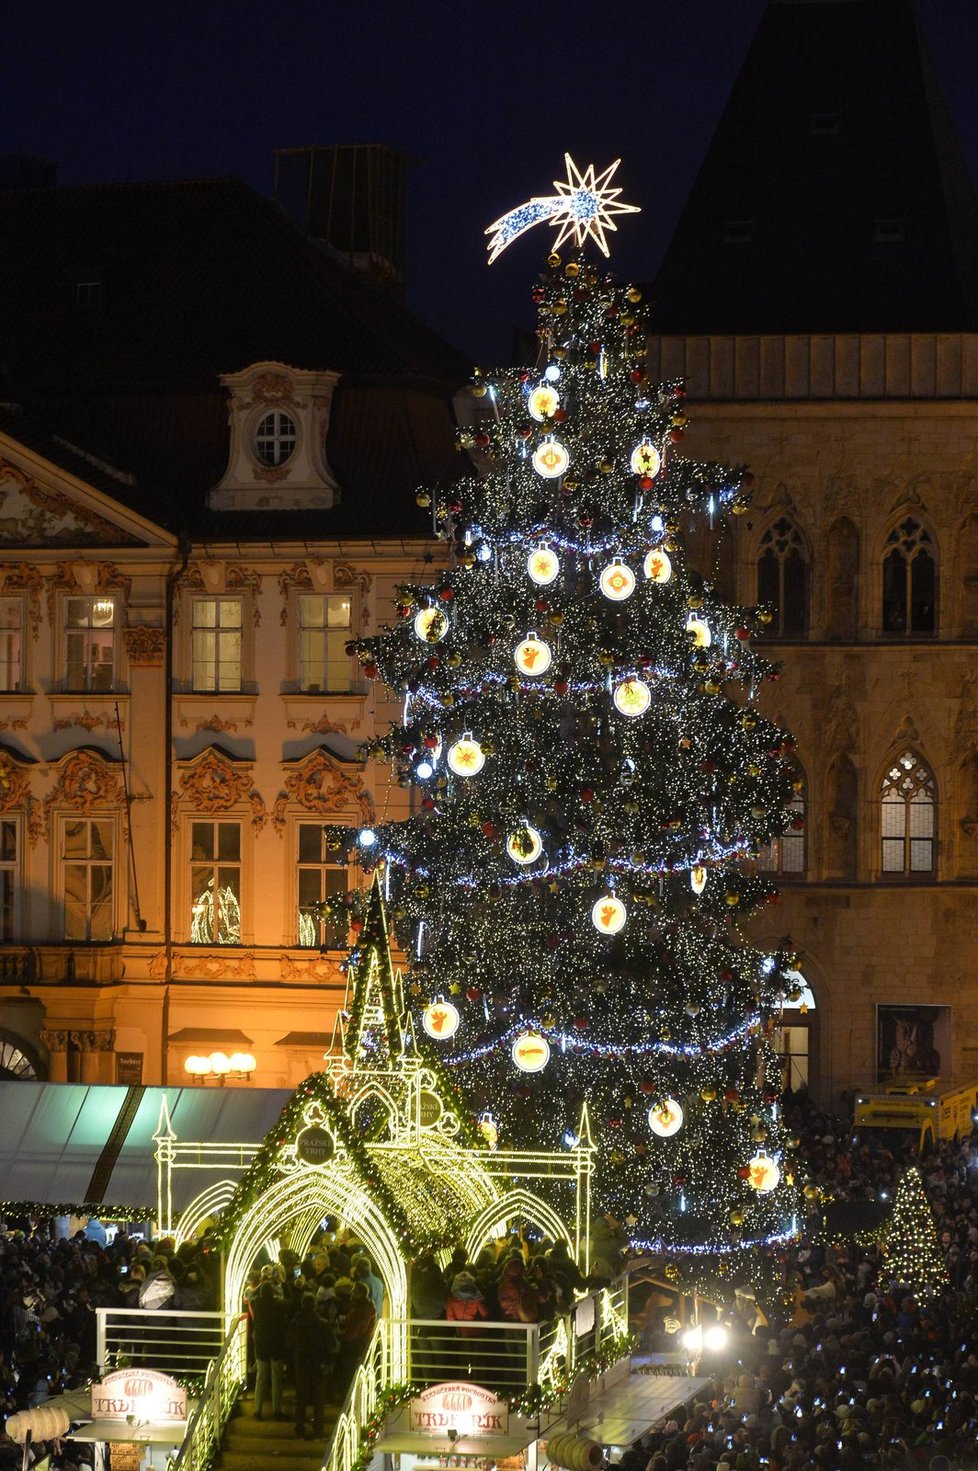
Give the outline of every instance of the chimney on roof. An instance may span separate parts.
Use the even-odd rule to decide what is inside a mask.
[[[287,213],[338,260],[363,278],[400,292],[404,281],[404,156],[385,144],[292,147],[275,151],[275,197]]]
[[[18,190],[53,189],[57,183],[57,165],[23,154],[0,155],[0,190]]]

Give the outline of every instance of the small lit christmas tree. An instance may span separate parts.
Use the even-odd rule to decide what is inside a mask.
[[[902,1178],[897,1189],[892,1213],[883,1235],[886,1274],[921,1296],[935,1294],[948,1284],[948,1273],[938,1238],[932,1210],[927,1199],[919,1169],[912,1166]]]
[[[757,697],[774,670],[751,645],[759,614],[725,606],[686,556],[686,534],[705,522],[745,509],[747,473],[682,457],[685,420],[683,384],[648,382],[640,292],[598,272],[579,249],[566,262],[554,253],[533,292],[539,316],[539,358],[532,368],[474,377],[460,442],[474,473],[433,500],[435,528],[451,549],[451,566],[432,584],[399,587],[394,628],[355,645],[367,679],[380,679],[403,697],[403,719],[373,748],[418,795],[417,816],[358,835],[359,857],[368,870],[382,861],[396,934],[410,961],[409,999],[465,1089],[488,1137],[522,1145],[568,1142],[587,1098],[599,1150],[598,1200],[624,1223],[633,1241],[692,1258],[721,1253],[732,1276],[759,1244],[787,1233],[795,1199],[779,1113],[780,1071],[769,1037],[796,958],[751,949],[742,925],[773,893],[751,860],[791,821],[792,742],[758,712]],[[569,183],[550,213],[581,248],[589,236],[602,246],[619,191],[569,166]],[[524,227],[529,205],[496,223],[493,244]]]

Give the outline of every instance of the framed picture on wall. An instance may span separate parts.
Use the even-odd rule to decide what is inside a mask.
[[[876,1079],[878,1083],[919,1080],[951,1075],[951,1008],[947,1006],[905,1004],[879,1004],[877,1008],[877,1056]]]

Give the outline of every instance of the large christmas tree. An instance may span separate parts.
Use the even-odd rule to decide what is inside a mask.
[[[358,835],[364,868],[383,864],[395,933],[409,960],[411,1004],[490,1135],[521,1145],[571,1143],[586,1098],[599,1157],[597,1200],[624,1222],[632,1240],[689,1256],[718,1252],[728,1264],[788,1230],[795,1198],[779,1116],[780,1070],[769,1039],[794,958],[750,947],[742,924],[773,892],[751,861],[791,821],[791,742],[758,712],[756,700],[773,667],[751,645],[758,613],[724,605],[686,554],[687,537],[697,524],[743,510],[747,499],[746,473],[683,457],[684,386],[648,382],[639,291],[598,272],[579,247],[566,261],[554,254],[535,288],[540,353],[532,367],[475,377],[461,445],[473,472],[448,490],[420,493],[451,551],[450,567],[431,584],[400,587],[394,627],[356,645],[367,679],[381,679],[404,700],[402,720],[373,747],[417,793],[417,815]]]

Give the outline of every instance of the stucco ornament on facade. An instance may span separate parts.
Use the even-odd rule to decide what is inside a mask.
[[[40,571],[35,565],[22,562],[0,568],[0,592],[7,594],[25,593],[27,597],[27,613],[33,639],[38,640],[42,615],[41,596],[44,580]]]
[[[45,811],[49,814],[54,806],[63,805],[82,812],[89,812],[98,807],[112,807],[124,810],[125,804],[122,782],[107,758],[89,750],[69,752],[62,760],[57,784],[44,800]]]
[[[30,845],[34,846],[43,833],[44,827],[41,804],[30,792],[30,771],[6,750],[0,750],[0,812],[5,813],[24,811]]]
[[[52,624],[57,623],[57,598],[60,591],[93,595],[100,592],[120,594],[124,603],[129,603],[133,579],[121,572],[114,562],[95,562],[87,560],[83,562],[63,561],[56,563],[53,573],[47,578],[47,596],[49,617]]]
[[[162,667],[165,653],[165,634],[164,629],[141,624],[131,626],[124,631],[124,639],[126,650],[130,664],[137,667]]]
[[[0,544],[21,547],[28,545],[60,546],[136,544],[136,539],[116,525],[89,508],[79,504],[63,491],[46,487],[7,460],[0,458]]]
[[[321,816],[348,814],[355,808],[363,822],[374,821],[374,804],[359,775],[343,772],[331,756],[321,746],[286,773],[284,780],[286,789],[277,796],[273,812],[273,823],[280,835],[284,829],[289,803],[296,803],[306,811]]]
[[[268,815],[263,799],[253,784],[250,763],[235,763],[213,746],[187,764],[180,777],[180,792],[173,795],[175,802],[186,801],[195,811],[211,814],[227,812],[240,802],[247,802],[252,812],[252,825],[257,833],[264,827]]]

